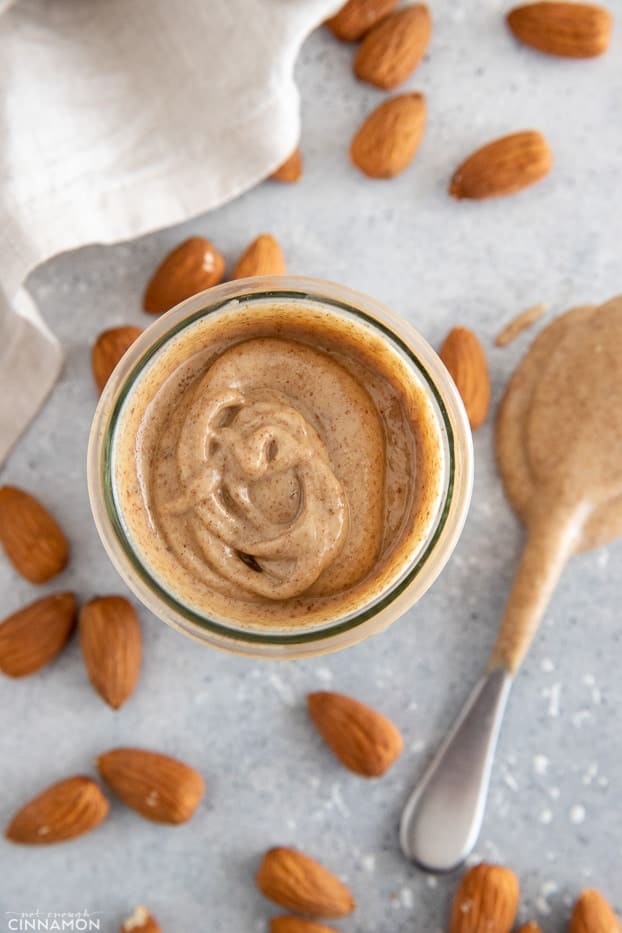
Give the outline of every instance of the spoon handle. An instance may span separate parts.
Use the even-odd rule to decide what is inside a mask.
[[[505,667],[495,667],[483,676],[472,693],[455,724],[426,771],[407,804],[401,820],[400,837],[403,854],[425,870],[444,873],[456,868],[470,852],[478,836],[482,822],[495,749],[506,704],[512,683],[512,675]]]

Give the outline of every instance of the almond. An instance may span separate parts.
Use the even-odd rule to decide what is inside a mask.
[[[66,592],[48,596],[31,603],[8,617],[0,625],[0,669],[4,674],[16,678],[26,676],[40,669],[58,655],[70,637],[74,626],[76,614],[76,600],[74,594]]]
[[[335,929],[315,922],[289,916],[279,916],[271,919],[270,924],[270,933],[339,933]]]
[[[103,821],[108,812],[109,804],[99,787],[92,779],[84,776],[75,776],[54,784],[32,800],[19,810],[8,825],[5,835],[10,841],[25,844],[50,844],[63,841],[77,837],[93,829]]]
[[[221,282],[225,272],[225,262],[223,257],[210,241],[201,237],[193,237],[184,241],[167,255],[157,268],[147,286],[143,301],[144,310],[150,313],[163,313],[184,300]]]
[[[231,275],[232,279],[264,275],[280,275],[286,273],[286,265],[284,255],[278,242],[274,236],[264,233],[257,237],[247,248],[239,259]]]
[[[299,148],[296,148],[291,154],[270,177],[274,180],[286,183],[295,183],[301,179],[303,172],[302,156]]]
[[[93,599],[81,608],[79,624],[80,644],[84,661],[91,684],[104,700],[114,709],[118,709],[134,691],[139,676],[142,656],[142,639],[140,626],[135,610],[128,600],[120,596],[106,596]]]
[[[451,375],[462,398],[472,430],[476,430],[486,419],[490,402],[490,385],[486,355],[478,338],[470,329],[463,327],[455,327],[449,332],[440,349],[439,355]]]
[[[204,794],[205,786],[203,778],[195,769],[176,759],[159,753],[132,748],[118,748],[108,752],[98,758],[97,765],[101,776],[123,802],[146,818],[155,822],[174,824],[184,823],[190,819]]]
[[[129,325],[125,325],[106,330],[99,334],[92,348],[91,355],[92,371],[98,391],[101,393],[112,372],[126,351],[142,332],[141,328]]]
[[[309,712],[319,732],[341,762],[352,771],[365,777],[378,777],[385,773],[403,750],[403,741],[400,733],[393,723],[371,708],[345,695],[331,692],[317,692],[308,695]]]
[[[264,857],[257,873],[256,882],[261,892],[268,898],[288,909],[315,917],[340,917],[348,915],[354,910],[355,902],[348,888],[331,872],[313,859],[294,849],[278,847],[268,851]]]
[[[467,871],[460,883],[454,897],[449,930],[454,933],[510,933],[517,913],[519,901],[519,883],[515,874],[509,869],[501,866],[482,863]]]
[[[522,131],[498,139],[486,145],[475,152],[465,160],[453,175],[449,189],[450,195],[457,199],[482,199],[511,194],[537,182],[549,173],[552,163],[552,154],[544,137],[538,131]]]
[[[600,892],[594,889],[588,889],[583,891],[574,906],[569,925],[569,933],[622,933],[622,925],[609,904]]]
[[[535,921],[529,921],[521,926],[516,933],[543,933],[540,927]]]
[[[161,933],[161,928],[155,919],[145,906],[141,906],[136,907],[131,916],[125,920],[120,929],[120,933]]]
[[[348,0],[340,10],[332,17],[324,22],[335,36],[343,41],[356,41],[360,39],[381,19],[397,5],[398,0]]]
[[[37,584],[44,583],[64,569],[69,559],[69,545],[63,532],[55,520],[37,499],[19,488],[7,485],[0,488],[0,540],[7,556],[17,571],[30,582]]]
[[[537,2],[519,6],[511,10],[507,16],[508,27],[520,41],[540,51],[554,55],[573,58],[586,58],[598,56],[608,49],[612,28],[612,18],[610,13],[602,7],[592,4],[569,2]]]
[[[358,78],[386,90],[393,89],[406,80],[422,59],[427,49],[431,33],[431,17],[428,7],[424,4],[416,4],[401,8],[387,15],[367,33],[360,46],[354,60],[354,72]]]
[[[404,170],[411,162],[422,139],[426,120],[426,107],[424,95],[417,93],[410,93],[393,97],[385,101],[369,114],[354,137],[350,150],[352,162],[365,174],[373,178],[390,178]]]

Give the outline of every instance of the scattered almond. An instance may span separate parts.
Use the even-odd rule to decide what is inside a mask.
[[[612,28],[612,16],[605,8],[593,4],[569,2],[550,2],[538,2],[522,5],[511,10],[506,17],[510,29],[519,40],[540,51],[554,55],[573,58],[587,58],[597,56],[606,51],[609,45]]]
[[[514,872],[502,866],[482,863],[470,869],[463,877],[454,896],[449,933],[506,933],[510,933],[517,913],[519,901],[519,882]]]
[[[58,655],[70,637],[74,626],[76,614],[76,600],[74,594],[66,592],[51,595],[33,602],[6,618],[0,625],[0,669],[4,674],[16,678],[26,676],[40,669]]]
[[[463,327],[455,327],[449,332],[442,345],[439,352],[440,357],[450,373],[462,398],[472,430],[476,430],[486,419],[490,402],[490,385],[486,355],[478,338],[470,329]]]
[[[82,607],[80,614],[79,631],[82,654],[89,678],[94,688],[113,709],[118,709],[134,691],[139,676],[142,656],[142,639],[140,625],[135,610],[128,600],[120,596],[106,596],[93,599]]]
[[[193,237],[184,241],[167,255],[157,268],[146,288],[143,300],[144,310],[150,313],[163,313],[182,301],[221,282],[225,272],[225,262],[223,256],[209,240],[201,237]]]
[[[302,156],[299,148],[296,148],[291,154],[270,177],[274,180],[286,183],[295,183],[301,179],[303,172],[303,167]]]
[[[365,777],[379,777],[387,771],[403,750],[403,741],[400,733],[391,721],[369,707],[347,696],[331,692],[316,692],[308,695],[309,712],[319,732],[341,762],[352,771]]]
[[[332,17],[324,22],[335,36],[343,41],[358,41],[381,19],[397,5],[398,0],[348,0],[342,8]]]
[[[7,556],[17,571],[30,582],[37,584],[44,583],[64,569],[69,559],[69,547],[66,537],[55,520],[37,499],[19,488],[7,485],[0,488],[0,540]]]
[[[549,172],[552,165],[552,154],[544,137],[538,131],[522,131],[493,141],[476,151],[463,162],[453,175],[449,189],[450,195],[457,199],[482,199],[511,194],[539,181]]]
[[[93,829],[102,822],[108,813],[109,805],[100,788],[93,780],[84,776],[75,776],[54,784],[21,808],[8,825],[5,835],[10,841],[25,844],[52,844],[77,837]]]
[[[431,33],[431,17],[428,7],[424,4],[416,4],[406,6],[388,14],[368,32],[360,45],[354,60],[354,72],[358,78],[386,90],[393,89],[405,81],[418,65],[427,50]]]
[[[232,279],[264,275],[281,275],[286,273],[286,265],[284,255],[278,242],[274,236],[264,233],[257,237],[247,248],[239,259],[231,275]]]
[[[411,162],[418,148],[424,133],[426,118],[426,107],[424,95],[417,93],[410,93],[393,97],[385,101],[369,114],[354,137],[350,150],[352,162],[365,174],[373,178],[390,178],[404,170]]]
[[[289,916],[273,917],[270,922],[270,933],[339,933],[335,929],[315,922]]]
[[[131,916],[125,920],[120,929],[120,933],[161,933],[161,928],[155,919],[145,906],[137,906]]]
[[[184,823],[190,819],[204,794],[205,786],[203,778],[195,769],[176,759],[159,753],[132,748],[116,748],[97,758],[97,766],[102,777],[123,802],[146,818],[155,822],[174,824]]]
[[[92,348],[91,357],[92,371],[98,391],[101,393],[112,372],[126,351],[142,332],[141,328],[129,325],[125,325],[106,330],[99,334]]]
[[[340,917],[348,915],[354,910],[355,902],[348,888],[334,875],[319,863],[295,849],[280,847],[267,851],[257,872],[256,881],[259,888],[264,895],[285,908],[314,917]]]
[[[501,347],[508,345],[524,330],[533,325],[548,309],[548,305],[541,303],[530,307],[517,315],[502,328],[495,338],[495,345]]]
[[[607,901],[600,892],[594,889],[588,889],[583,891],[574,906],[569,925],[569,933],[622,933],[622,924]]]
[[[540,927],[535,921],[529,921],[521,926],[516,933],[543,933]]]

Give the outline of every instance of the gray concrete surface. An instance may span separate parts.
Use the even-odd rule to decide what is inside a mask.
[[[476,482],[470,518],[453,560],[424,600],[382,636],[339,655],[300,663],[257,663],[201,649],[142,611],[145,642],[144,670],[137,694],[115,714],[89,688],[75,640],[55,664],[21,682],[0,681],[1,737],[0,822],[49,782],[77,772],[92,773],[95,754],[118,744],[135,744],[176,754],[200,768],[207,780],[207,796],[192,822],[176,829],[150,825],[115,801],[108,821],[89,837],[54,848],[19,848],[0,841],[0,929],[9,929],[7,911],[99,911],[103,930],[114,931],[135,903],[148,903],[168,933],[262,931],[273,909],[255,890],[252,878],[262,851],[275,844],[293,844],[324,861],[350,883],[360,904],[354,916],[334,925],[347,933],[433,933],[444,929],[455,877],[428,878],[402,859],[395,829],[406,796],[469,691],[490,648],[521,545],[522,531],[505,501],[493,462],[490,422],[476,436]],[[488,348],[495,400],[532,335],[501,351],[491,341],[503,322],[534,302],[550,302],[552,315],[578,303],[601,301],[622,290],[622,35],[602,60],[579,62],[548,59],[515,44],[500,18],[507,2],[434,3],[435,31],[429,55],[407,86],[427,93],[430,125],[413,167],[391,183],[368,181],[348,166],[347,145],[362,117],[383,95],[351,78],[351,51],[320,30],[305,45],[298,68],[302,99],[305,176],[299,186],[262,185],[219,211],[139,241],[113,247],[92,247],[56,259],[32,275],[29,287],[66,350],[66,366],[52,398],[13,453],[0,477],[37,492],[61,519],[74,546],[70,567],[42,592],[71,587],[82,597],[124,590],[103,552],[90,517],[85,484],[85,449],[95,400],[88,349],[98,331],[119,322],[147,323],[140,309],[141,290],[154,265],[168,248],[190,233],[207,234],[233,262],[248,240],[267,229],[281,239],[292,271],[338,280],[383,300],[437,343],[456,322],[474,326]],[[597,884],[622,911],[622,702],[621,543],[572,560],[511,698],[477,857],[508,862],[522,878],[522,916],[536,917],[547,931],[563,930],[569,904],[583,886]],[[385,779],[367,783],[341,768],[306,720],[305,693],[328,687],[358,696],[391,716],[404,732],[405,753]],[[542,129],[555,152],[555,170],[540,186],[511,199],[472,204],[452,202],[445,193],[450,172],[477,144],[526,126]],[[36,593],[0,560],[3,612],[13,611]]]

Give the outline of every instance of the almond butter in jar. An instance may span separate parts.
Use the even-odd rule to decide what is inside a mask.
[[[472,477],[471,439],[463,408],[452,382],[434,351],[404,322],[369,299],[327,282],[281,276],[236,281],[191,298],[156,322],[131,349],[109,381],[95,416],[89,452],[89,485],[94,516],[107,551],[129,586],[163,620],[211,645],[260,656],[293,657],[343,648],[389,625],[422,595],[443,567],[458,537],[468,506]]]

